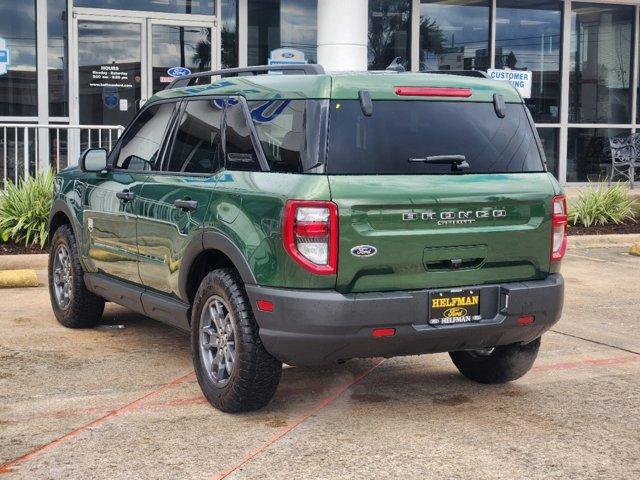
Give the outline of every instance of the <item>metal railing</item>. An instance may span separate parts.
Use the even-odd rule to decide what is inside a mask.
[[[56,171],[76,163],[80,152],[86,148],[95,147],[112,148],[124,129],[122,126],[102,125],[35,124],[25,123],[0,123],[0,180],[2,184],[0,191],[6,189],[7,180],[17,183],[20,178],[27,178],[31,175],[50,167]]]

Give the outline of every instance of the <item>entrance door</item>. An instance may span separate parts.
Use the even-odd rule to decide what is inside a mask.
[[[117,21],[105,20],[101,17],[78,17],[77,23],[78,81],[78,94],[79,124],[84,125],[119,125],[126,126],[136,113],[139,100],[147,96],[147,87],[143,78],[145,64],[143,39],[146,28],[145,23],[139,20],[127,21]]]
[[[77,74],[72,85],[72,98],[76,99],[72,118],[81,125],[117,125],[126,126],[147,99],[153,94],[165,88],[175,77],[190,72],[194,73],[215,68],[217,64],[212,44],[215,37],[214,20],[191,19],[187,16],[177,19],[160,19],[148,18],[148,14],[133,11],[130,16],[98,15],[91,13],[79,13],[74,22],[75,37],[73,45],[77,55]],[[88,146],[88,137],[85,133],[81,141],[82,147]]]
[[[148,89],[151,95],[163,90],[177,75],[212,70],[216,64],[213,57],[212,40],[213,30],[210,22],[191,22],[187,25],[182,21],[156,20],[149,20],[148,27],[148,41],[149,49],[148,76],[149,80]]]

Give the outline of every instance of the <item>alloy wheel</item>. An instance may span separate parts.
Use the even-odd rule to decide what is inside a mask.
[[[59,308],[63,310],[67,309],[71,303],[73,292],[73,274],[70,254],[68,249],[64,244],[60,244],[56,250],[54,258],[53,273],[53,283],[56,302]]]
[[[217,386],[222,387],[227,383],[234,369],[236,356],[235,343],[235,333],[233,328],[232,315],[228,303],[220,297],[215,295],[208,299],[203,308],[200,318],[200,359],[205,370],[210,378]]]

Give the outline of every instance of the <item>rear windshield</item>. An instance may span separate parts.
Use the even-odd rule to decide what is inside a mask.
[[[326,171],[330,174],[452,174],[451,163],[438,164],[422,161],[428,157],[432,161],[434,156],[445,156],[444,162],[465,160],[468,165],[458,170],[462,173],[496,173],[539,172],[544,171],[543,162],[534,133],[523,104],[506,104],[505,118],[498,118],[493,103],[423,101],[373,101],[373,115],[366,117],[358,100],[334,101],[330,104],[329,138]]]

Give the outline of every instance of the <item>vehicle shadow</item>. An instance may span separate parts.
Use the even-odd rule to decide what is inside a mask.
[[[261,413],[286,415],[293,404],[307,404],[311,406],[334,399],[355,408],[383,406],[404,409],[406,405],[429,404],[434,407],[456,407],[494,401],[499,398],[511,398],[526,397],[532,389],[517,383],[502,385],[481,385],[464,378],[444,354],[415,356],[386,359],[378,366],[381,359],[354,359],[341,364],[331,364],[313,367],[284,365],[280,383],[273,400]],[[109,305],[98,329],[130,332],[122,337],[123,349],[148,349],[172,351],[173,355],[184,357],[185,364],[191,360],[189,335],[185,333],[118,306]]]

